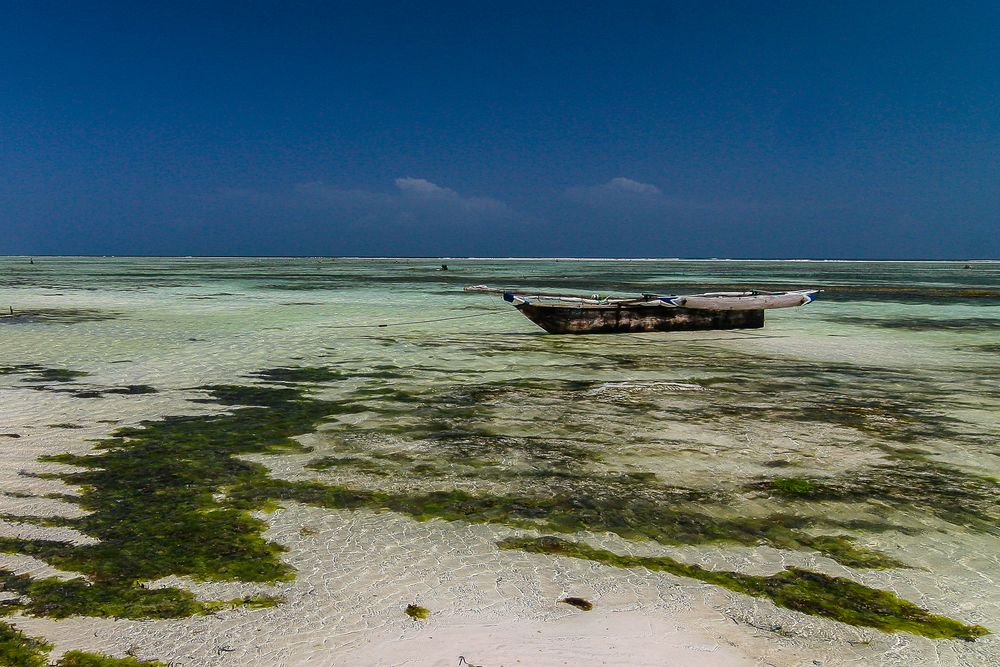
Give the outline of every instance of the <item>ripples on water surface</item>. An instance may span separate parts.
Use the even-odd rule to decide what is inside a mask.
[[[42,576],[22,562],[28,556],[122,589],[172,574],[204,580],[264,581],[291,576],[246,513],[276,500],[336,509],[388,509],[404,517],[453,519],[498,527],[497,537],[552,535],[619,555],[677,558],[712,570],[766,576],[791,565],[887,590],[934,613],[998,631],[997,559],[1000,408],[1000,263],[926,263],[448,260],[449,272],[432,260],[264,259],[0,259],[0,263],[0,307],[15,314],[0,321],[0,442],[5,445],[3,532],[10,570]],[[546,335],[500,300],[460,291],[476,283],[536,288],[667,293],[730,287],[825,289],[818,302],[803,308],[769,312],[764,330],[566,337]],[[161,492],[202,498],[177,520],[183,533],[210,510],[226,529],[253,538],[246,554],[215,543],[195,557],[163,535],[150,537],[140,516],[161,516],[122,462],[143,456],[153,479],[166,452],[190,447],[192,468],[164,471]],[[774,632],[796,615],[736,594],[734,618]],[[992,634],[973,643],[949,642],[946,664],[980,664],[998,657]],[[941,643],[900,633],[895,646],[912,660],[944,655]],[[106,458],[85,460],[51,455],[92,453],[93,440],[144,420],[153,426],[98,445]],[[855,637],[852,625],[823,621],[788,641],[825,637]],[[866,661],[887,648],[875,641],[830,650]],[[248,441],[219,444],[219,431],[236,427],[255,423]],[[83,602],[62,615],[116,615]],[[83,501],[42,495],[82,490]],[[180,414],[205,416],[180,424],[163,418]],[[24,516],[61,515],[63,522],[24,520]],[[230,424],[215,420],[228,409],[241,415]],[[168,488],[183,473],[201,481]],[[249,442],[264,429],[274,441]],[[22,595],[27,583],[7,582]],[[29,604],[22,613],[46,615]]]

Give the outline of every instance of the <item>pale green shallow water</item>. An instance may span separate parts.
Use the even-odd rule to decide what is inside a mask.
[[[635,493],[687,493],[677,503],[716,518],[738,520],[782,514],[803,517],[808,534],[845,534],[916,569],[857,572],[819,556],[817,568],[891,590],[936,612],[999,631],[997,481],[1000,473],[1000,263],[927,263],[449,260],[446,273],[435,260],[124,258],[0,258],[0,308],[27,315],[0,321],[0,365],[32,364],[89,373],[65,386],[85,394],[34,390],[18,374],[0,375],[0,431],[35,437],[58,453],[74,434],[49,428],[60,421],[91,427],[101,420],[127,423],[205,409],[188,402],[199,385],[253,382],[246,374],[266,368],[294,366],[334,368],[340,379],[315,383],[316,396],[363,408],[320,429],[320,452],[353,461],[309,474],[312,478],[393,493],[458,489],[500,495],[590,494],[625,475],[657,482]],[[463,285],[481,284],[570,290],[675,293],[721,287],[824,288],[819,300],[808,307],[769,312],[764,330],[565,337],[547,335],[497,298],[461,292]],[[783,496],[768,485],[775,479],[825,480],[842,494],[834,498]],[[768,569],[774,550],[747,556],[745,546],[718,553],[718,566]],[[150,385],[157,393],[135,395],[94,393],[132,385]],[[7,491],[33,492],[32,479],[6,476]],[[843,528],[850,520],[882,525],[878,530]]]

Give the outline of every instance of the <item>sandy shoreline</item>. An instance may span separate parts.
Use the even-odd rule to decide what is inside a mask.
[[[196,583],[172,577],[157,583],[189,587],[203,597],[216,599],[261,592],[280,594],[286,603],[267,610],[236,609],[182,619],[139,621],[86,618],[59,620],[16,616],[13,623],[29,635],[45,636],[57,646],[53,656],[73,648],[168,661],[173,665],[216,667],[246,665],[291,667],[301,665],[458,666],[461,660],[486,667],[582,665],[735,667],[745,665],[897,665],[928,664],[971,666],[990,664],[992,636],[975,643],[935,641],[907,635],[892,635],[799,614],[762,601],[669,575],[605,567],[587,562],[496,550],[495,540],[510,533],[508,529],[439,521],[419,523],[391,513],[329,511],[293,504],[268,516],[272,527],[265,536],[289,547],[285,559],[298,570],[296,580],[284,584]],[[571,594],[594,602],[594,610],[584,612],[557,601]],[[426,622],[409,619],[403,611],[412,602],[432,611]]]
[[[502,526],[433,520],[424,523],[390,512],[330,510],[287,502],[280,510],[259,516],[271,525],[264,537],[288,548],[282,559],[297,571],[294,581],[271,585],[232,582],[206,583],[171,577],[148,585],[188,588],[205,600],[229,599],[261,593],[281,596],[284,604],[265,610],[235,609],[181,619],[137,621],[78,617],[63,620],[18,616],[8,619],[27,635],[43,637],[55,645],[51,658],[72,649],[161,660],[175,666],[282,666],[315,665],[454,666],[464,662],[485,667],[583,665],[735,667],[745,665],[908,665],[921,663],[975,667],[988,663],[997,648],[993,635],[973,643],[944,642],[853,627],[776,607],[771,603],[667,574],[614,568],[584,561],[498,550],[496,541],[521,532]],[[32,493],[75,492],[61,482],[24,476],[19,473],[58,470],[61,464],[37,462],[39,455],[62,451],[89,452],[93,438],[106,437],[115,426],[93,421],[113,414],[111,407],[90,414],[66,413],[81,403],[63,399],[43,412],[25,409],[7,426],[25,434],[0,465],[0,481],[5,489]],[[612,535],[586,534],[580,539],[618,551],[674,554],[685,560],[761,574],[773,573],[790,564],[842,574],[814,555],[770,549],[691,547],[672,549],[651,543],[631,544]],[[48,498],[2,496],[0,511],[26,516],[79,515],[77,506]],[[93,540],[75,531],[5,521],[0,535],[38,539]],[[0,566],[36,577],[74,577],[26,555],[3,554]],[[38,425],[68,418],[92,424],[69,432]],[[585,613],[558,601],[567,596],[580,596],[594,603],[594,610]],[[271,473],[280,479],[292,460],[257,455],[254,459],[277,466]],[[432,610],[427,621],[412,620],[402,612],[409,603]],[[171,399],[157,405],[158,411],[192,407],[185,400]],[[865,576],[875,587],[894,588],[876,571]],[[899,591],[911,599],[918,599],[918,588]]]
[[[756,664],[718,634],[718,626],[727,621],[669,575],[650,583],[640,573],[496,550],[492,543],[503,531],[438,521],[419,524],[388,513],[333,513],[295,505],[272,516],[275,526],[267,536],[293,547],[287,558],[298,570],[296,581],[271,587],[242,584],[194,584],[173,578],[160,583],[186,583],[202,595],[224,598],[252,591],[278,592],[288,601],[277,608],[257,611],[233,610],[206,617],[158,621],[136,621],[78,618],[60,621],[18,617],[14,623],[25,632],[54,639],[57,651],[73,648],[172,660],[175,665],[458,665],[461,657],[474,665],[707,665],[723,667]],[[591,600],[596,607],[587,613],[557,601],[570,594]],[[412,602],[432,610],[426,622],[408,618],[402,610]],[[315,533],[305,537],[296,532],[306,525]],[[456,547],[441,549],[442,542]]]
[[[320,290],[315,265],[245,269],[222,262],[189,270],[173,266],[160,285],[140,266],[132,288],[120,289],[119,263],[109,261],[28,287],[7,288],[10,303],[37,303],[61,314],[48,322],[0,326],[0,343],[11,369],[0,384],[0,535],[32,541],[0,556],[0,567],[35,578],[80,576],[23,554],[60,559],[38,546],[51,539],[91,545],[102,534],[127,544],[134,535],[148,558],[158,521],[119,534],[32,525],[16,517],[80,517],[82,507],[49,494],[92,494],[90,490],[49,477],[87,469],[41,458],[56,454],[87,455],[122,426],[168,427],[171,415],[212,416],[237,412],[253,419],[253,429],[197,423],[213,463],[253,462],[266,467],[251,480],[264,493],[272,482],[346,488],[373,500],[340,504],[294,495],[260,496],[249,505],[267,528],[264,539],[285,547],[272,571],[294,570],[294,579],[273,584],[186,580],[171,571],[224,579],[234,574],[193,565],[182,539],[143,586],[190,590],[205,602],[272,594],[283,601],[273,608],[236,608],[166,620],[129,620],[78,615],[108,613],[100,607],[76,607],[65,620],[15,614],[4,621],[55,645],[50,660],[71,649],[159,660],[176,666],[437,665],[624,665],[906,666],[980,667],[1000,663],[1000,643],[993,634],[969,642],[883,632],[785,609],[772,602],[674,574],[498,548],[498,540],[565,530],[560,536],[623,556],[664,557],[702,568],[764,578],[791,567],[849,580],[965,624],[1000,630],[997,538],[968,518],[973,511],[995,523],[989,479],[996,479],[995,331],[971,305],[908,304],[888,295],[878,312],[913,329],[880,326],[868,301],[826,303],[816,317],[774,318],[762,336],[690,334],[665,341],[644,336],[573,340],[537,336],[514,311],[493,321],[459,320],[412,330],[344,330],[343,322],[409,321],[462,314],[479,303],[457,302],[452,286],[408,278],[395,266],[364,261],[327,278]],[[242,390],[283,387],[298,368],[303,395],[328,403],[286,433],[308,449],[247,453],[211,449],[233,431],[251,441],[272,419],[241,407],[254,401],[248,392],[237,406],[192,402],[210,396],[204,385],[235,384]],[[843,534],[856,545],[906,565],[884,569],[853,566],[801,538]],[[99,517],[114,517],[116,491],[128,489],[136,509],[144,504],[142,458],[127,486],[107,464]],[[844,495],[832,501],[783,497],[767,484],[784,477],[834,485]],[[184,499],[187,480],[213,479],[197,496],[225,499],[232,482],[224,476],[193,477],[184,465],[164,486]],[[132,450],[152,465],[170,460],[169,451],[192,443],[164,438],[161,450]],[[535,267],[542,282],[562,280],[567,264]],[[461,491],[493,503],[494,514],[465,505]],[[508,284],[522,268],[501,266],[489,280]],[[941,334],[926,322],[945,317],[964,326]],[[409,603],[430,609],[429,619],[417,622],[403,613]],[[558,602],[569,595],[593,602],[589,613]],[[574,268],[607,283],[599,265]],[[855,323],[833,329],[829,319],[839,314]],[[435,507],[426,495],[456,493]],[[98,562],[86,559],[79,570],[92,575]],[[295,419],[279,404],[273,420]],[[970,506],[954,515],[954,496]],[[766,521],[771,514],[793,519],[787,524]],[[908,498],[913,483],[925,497]]]

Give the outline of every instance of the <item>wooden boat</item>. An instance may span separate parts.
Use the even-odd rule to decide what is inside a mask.
[[[693,295],[667,296],[644,294],[638,297],[607,297],[522,291],[478,285],[464,288],[469,292],[492,293],[499,294],[530,320],[551,334],[576,334],[739,329],[763,328],[764,324],[764,310],[799,306],[813,301],[818,290],[803,290],[784,292],[749,291],[745,292],[713,292]]]

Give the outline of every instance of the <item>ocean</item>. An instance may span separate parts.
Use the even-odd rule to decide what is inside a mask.
[[[459,625],[508,618],[550,620],[570,608],[555,599],[582,589],[598,609],[616,605],[649,616],[677,614],[693,604],[718,643],[726,638],[747,658],[781,664],[999,664],[1000,595],[1000,262],[917,262],[317,258],[114,258],[0,257],[0,490],[0,548],[15,627],[57,645],[119,655],[138,642],[142,657],[196,664],[349,664],[379,633],[412,631],[401,609],[412,603]],[[815,304],[768,312],[764,329],[592,336],[548,336],[498,297],[461,291],[475,284],[597,293],[687,293],[719,288],[822,289]],[[47,598],[30,583],[76,576],[85,588]],[[278,630],[281,642],[247,640],[263,626]]]

